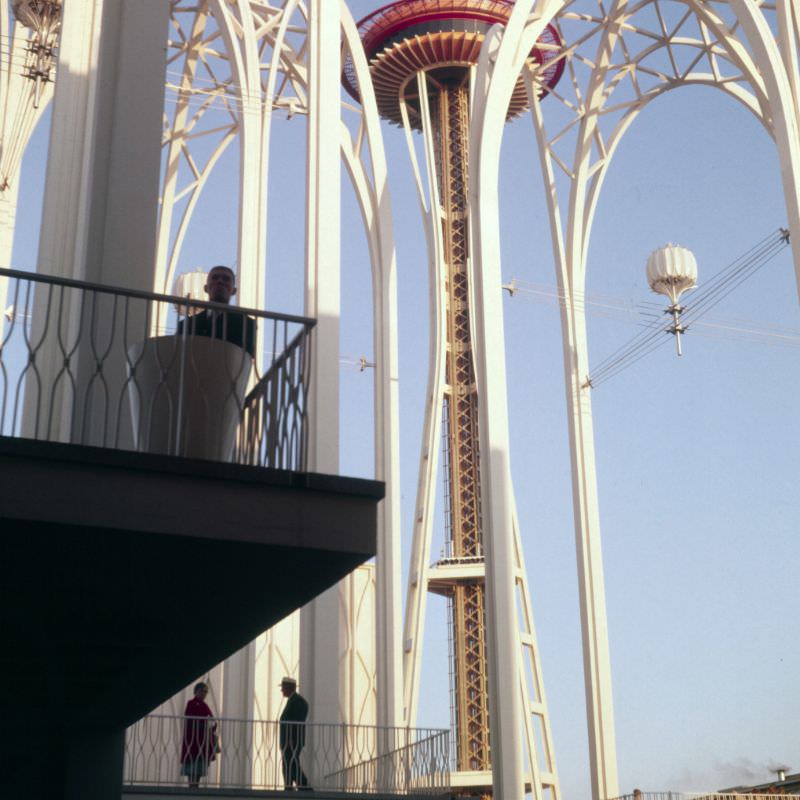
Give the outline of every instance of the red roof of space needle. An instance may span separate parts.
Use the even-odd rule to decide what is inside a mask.
[[[400,96],[408,91],[408,100],[413,97],[417,87],[409,84],[417,72],[451,68],[464,69],[476,63],[485,35],[493,24],[506,24],[513,10],[514,0],[397,0],[365,16],[357,25],[369,64],[380,114],[395,123],[401,124]],[[554,26],[547,25],[530,55],[537,63],[546,65],[541,78],[545,86],[543,94],[557,84],[564,68],[564,60],[558,58],[561,40]],[[508,118],[515,117],[528,107],[526,90],[520,79],[515,87],[509,107]],[[351,59],[348,55],[341,78],[348,93],[358,100],[357,83]],[[418,118],[411,122],[418,127]]]

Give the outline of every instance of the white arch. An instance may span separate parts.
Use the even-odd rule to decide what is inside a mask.
[[[386,483],[386,494],[379,507],[378,553],[376,563],[377,606],[376,610],[377,684],[377,724],[383,726],[393,726],[402,724],[400,643],[396,635],[400,628],[400,532],[399,391],[397,327],[397,280],[387,168],[376,101],[363,48],[354,21],[342,0],[342,31],[353,64],[362,106],[360,126],[354,138],[346,126],[342,125],[342,154],[360,206],[369,245],[373,284],[373,335],[375,362],[374,391],[375,459],[375,478]],[[366,143],[366,154],[358,146]],[[369,160],[371,175],[364,161]]]
[[[168,289],[200,195],[224,150],[238,138],[240,147],[239,271],[242,303],[263,306],[261,285],[265,255],[269,144],[273,109],[284,109],[291,115],[308,113],[309,12],[300,0],[285,0],[268,8],[240,0],[232,4],[214,0],[191,4],[174,0],[174,25],[179,28],[178,11],[195,14],[178,34],[178,50],[185,53],[177,110],[167,134],[169,145],[163,200],[157,286]],[[342,33],[353,56],[364,105],[357,134],[341,125],[341,152],[362,211],[372,265],[376,369],[375,374],[375,477],[387,483],[386,497],[380,508],[379,556],[377,561],[378,611],[378,720],[383,725],[399,724],[399,593],[399,484],[395,261],[385,163],[376,107],[360,40],[345,4],[341,4]],[[222,125],[209,123],[204,116],[214,103],[228,114]],[[210,139],[211,143],[194,161],[193,137]],[[172,231],[172,216],[183,203],[178,228]],[[338,75],[338,63],[326,68]],[[203,97],[200,110],[192,107]],[[225,71],[225,59],[230,63],[229,74]],[[208,75],[198,75],[202,66]]]
[[[594,464],[590,393],[580,387],[588,370],[585,319],[581,302],[587,249],[592,220],[608,165],[630,123],[648,102],[671,88],[696,82],[720,87],[749,108],[776,139],[796,264],[800,268],[798,184],[797,79],[797,20],[795,4],[783,2],[778,5],[779,39],[776,43],[762,11],[746,0],[735,0],[730,6],[747,38],[746,42],[705,4],[686,4],[716,38],[713,49],[707,41],[698,43],[740,70],[739,85],[729,85],[720,73],[682,75],[670,85],[664,84],[632,102],[606,142],[599,133],[600,114],[619,79],[611,73],[611,56],[620,38],[623,22],[631,26],[634,11],[651,5],[648,1],[630,10],[624,2],[615,4],[598,26],[601,35],[588,80],[580,85],[586,101],[576,109],[577,141],[571,164],[556,157],[546,138],[543,111],[530,90],[544,177],[559,287],[563,295],[562,324],[579,571],[593,793],[595,799],[617,795],[610,671],[605,623],[599,519]],[[496,186],[502,113],[526,57],[546,22],[568,6],[563,3],[517,2],[512,18],[494,52],[485,51],[479,71],[483,112],[475,122],[482,125],[481,137],[473,136],[476,149],[472,158],[477,215],[475,258],[486,260],[499,258],[499,224],[493,192]],[[554,163],[565,171],[571,186],[563,229],[554,172]],[[593,144],[599,143],[603,150],[598,160],[591,162]],[[573,57],[576,51],[567,41],[567,52]]]

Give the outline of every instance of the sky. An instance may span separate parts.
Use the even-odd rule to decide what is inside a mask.
[[[704,791],[769,780],[778,764],[800,772],[797,615],[800,608],[798,513],[798,348],[800,344],[797,285],[788,248],[707,315],[716,326],[690,329],[678,359],[672,341],[594,390],[592,395],[620,790]],[[512,467],[562,798],[573,800],[589,797],[588,756],[561,334],[552,255],[534,133],[524,117],[506,126],[500,177],[503,279],[521,286],[513,296],[504,293]],[[638,332],[643,305],[667,301],[649,292],[644,269],[649,252],[671,241],[689,248],[697,255],[700,285],[786,221],[775,146],[743,107],[711,89],[692,87],[661,96],[636,120],[615,156],[599,204],[588,253],[588,299],[629,309],[611,316],[595,305],[588,317],[590,362],[597,363]],[[427,373],[428,272],[422,231],[403,134],[384,124],[397,245],[400,361],[402,519],[404,566],[410,546]],[[372,372],[355,366],[361,356],[372,362],[369,266],[357,208],[345,177],[343,181],[342,302],[341,473],[373,477]],[[304,120],[276,120],[271,167],[272,196],[268,221],[267,306],[272,310],[302,313],[302,204]],[[223,157],[196,214],[180,269],[232,261],[236,159],[233,150]],[[430,597],[420,725],[449,726],[445,605]],[[34,266],[47,137],[47,117],[31,142],[24,168],[13,265],[24,269]],[[356,19],[376,7],[374,0],[354,0],[349,4]]]

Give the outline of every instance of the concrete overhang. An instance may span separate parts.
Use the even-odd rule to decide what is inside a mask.
[[[41,765],[42,754],[30,753],[31,738],[63,725],[66,730],[122,729],[294,610],[308,602],[376,553],[377,504],[384,495],[383,484],[372,481],[0,437],[0,526],[3,551],[0,608],[2,631],[1,680],[14,690],[4,699],[3,751],[12,762],[24,751]]]

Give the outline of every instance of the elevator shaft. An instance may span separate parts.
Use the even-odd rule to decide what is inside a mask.
[[[430,98],[431,119],[438,185],[443,212],[442,225],[446,275],[446,355],[443,418],[449,554],[448,561],[483,562],[480,495],[478,411],[478,400],[471,343],[468,268],[468,207],[469,93],[463,82],[437,82]],[[452,643],[453,701],[458,771],[491,770],[485,618],[485,592],[483,580],[455,581],[448,589]]]

